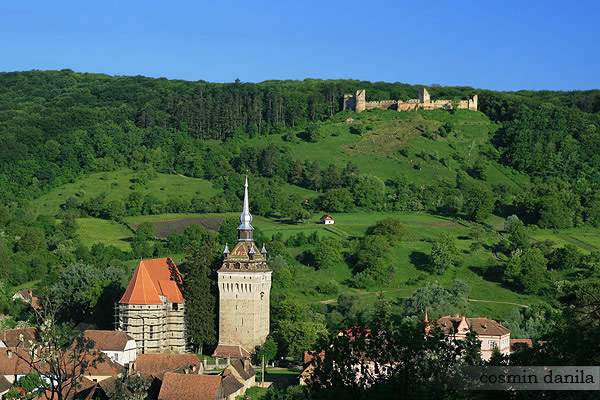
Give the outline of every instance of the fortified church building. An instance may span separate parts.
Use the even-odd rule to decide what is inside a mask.
[[[267,253],[264,244],[260,250],[255,243],[253,237],[252,216],[249,211],[248,190],[248,180],[246,176],[243,206],[243,210],[240,219],[241,224],[238,228],[238,240],[235,246],[230,251],[227,244],[224,251],[224,259],[221,267],[218,271],[219,307],[219,334],[218,345],[213,356],[227,358],[246,358],[264,343],[269,332],[270,320],[270,305],[271,271],[267,264]]]

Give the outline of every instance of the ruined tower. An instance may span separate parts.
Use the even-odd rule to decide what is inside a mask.
[[[365,110],[366,106],[366,90],[362,89],[364,90],[357,90],[355,96],[355,110],[358,114],[359,113]]]
[[[248,180],[246,176],[243,206],[243,210],[240,216],[240,224],[238,228],[238,241],[230,252],[227,243],[224,252],[224,258],[221,268],[217,271],[218,277],[219,301],[219,333],[218,346],[214,353],[215,357],[242,357],[249,353],[254,352],[256,347],[263,344],[269,332],[270,318],[270,299],[271,277],[272,272],[267,265],[267,252],[264,245],[259,249],[253,239],[252,217],[249,211],[248,190]]]
[[[421,88],[419,91],[419,103],[430,103],[430,96],[426,88]]]

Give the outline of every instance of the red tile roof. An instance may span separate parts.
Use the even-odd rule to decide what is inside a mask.
[[[38,328],[30,327],[31,328],[10,329],[3,331],[0,335],[0,340],[4,343],[6,347],[15,347],[19,345],[23,345],[28,346],[28,341],[39,341],[40,339]],[[24,343],[21,342],[20,337],[22,334]]]
[[[219,344],[213,353],[212,357],[225,358],[245,358],[249,359],[251,356],[249,352],[240,345],[223,345]]]
[[[221,376],[217,375],[178,374],[170,373],[166,373],[163,380],[158,400],[216,400],[222,397],[221,382]]]
[[[194,367],[197,372],[200,368],[201,362],[195,354],[141,354],[135,362],[132,373],[139,373],[144,376],[149,376],[160,377],[167,372],[172,372],[183,368]]]
[[[94,342],[94,348],[103,351],[123,351],[125,348],[128,340],[133,340],[133,338],[122,331],[96,330],[84,330],[84,336],[88,339]]]
[[[30,361],[30,356],[26,351],[21,348],[16,349],[14,348],[0,348],[0,375],[25,375],[33,370],[22,358]],[[20,357],[15,354],[17,351]]]
[[[176,266],[170,258],[162,258],[158,259],[141,260],[124,294],[119,303],[144,305],[149,304],[161,304],[162,301],[159,295],[165,296],[168,302],[184,303],[185,301],[178,286],[182,284],[181,276]]]
[[[495,336],[502,336],[511,332],[510,330],[496,321],[485,318],[465,318],[470,330],[475,331],[478,335]],[[462,320],[462,318],[448,315],[440,318],[437,322],[437,325],[447,334],[457,332],[458,327]]]

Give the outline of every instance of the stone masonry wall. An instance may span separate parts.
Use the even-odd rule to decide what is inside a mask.
[[[439,99],[432,102],[428,92],[425,88],[421,88],[419,94],[419,99],[410,99],[405,102],[401,101],[391,100],[374,101],[366,102],[366,90],[357,90],[354,96],[350,95],[344,95],[343,110],[353,110],[358,113],[365,110],[378,109],[404,111],[414,110],[418,108],[422,108],[426,110],[433,110],[438,109],[449,110],[454,108],[453,102],[457,109],[462,109],[477,110],[478,104],[478,95],[474,95],[471,99],[465,100],[459,100],[457,103],[450,100]]]
[[[228,345],[241,344],[247,351],[254,352],[256,347],[263,344],[269,332],[270,320],[269,306],[270,302],[271,271],[264,272],[218,272],[219,300],[219,344]]]

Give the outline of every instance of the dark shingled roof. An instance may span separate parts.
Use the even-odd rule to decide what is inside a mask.
[[[3,393],[9,390],[12,386],[12,384],[3,376],[5,375],[0,375],[0,393]]]
[[[166,373],[164,377],[159,395],[157,400],[216,400],[222,398],[221,376],[217,375],[182,374]]]
[[[501,336],[510,333],[510,330],[497,322],[486,318],[466,318],[466,320],[469,325],[470,330],[474,331],[479,335]],[[462,319],[461,317],[444,316],[437,321],[437,325],[447,334],[457,332],[457,329]]]
[[[253,367],[249,361],[247,363],[248,367],[248,371],[245,370],[243,361],[239,359],[237,359],[231,362],[231,366],[236,369],[236,370],[243,379],[246,380],[250,379],[251,377],[256,375],[255,369]]]
[[[245,385],[237,379],[231,372],[222,374],[222,383],[223,397],[227,397],[241,389]]]

